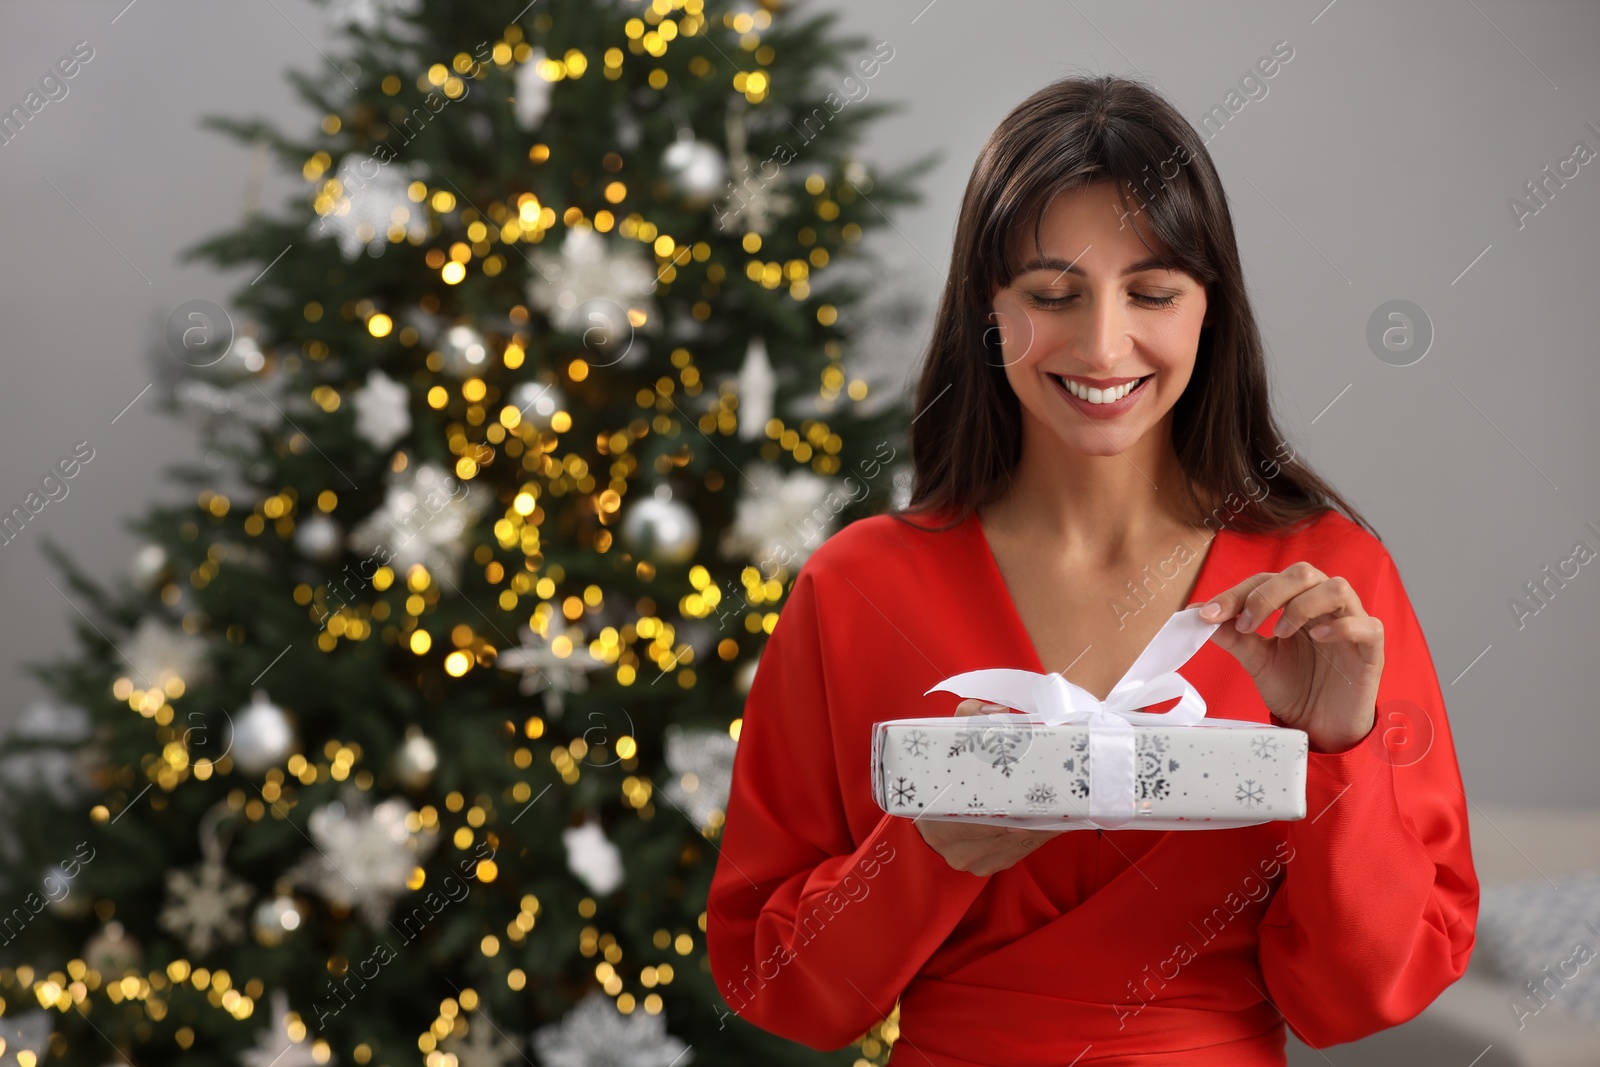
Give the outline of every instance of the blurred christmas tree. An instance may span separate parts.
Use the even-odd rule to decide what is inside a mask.
[[[183,307],[169,333],[172,407],[201,414],[205,462],[173,470],[194,503],[154,507],[135,526],[148,541],[123,584],[103,588],[58,554],[83,649],[39,670],[63,706],[40,711],[10,738],[1,774],[9,818],[0,937],[4,1062],[397,1065],[824,1063],[882,1060],[892,1021],[846,1052],[821,1055],[764,1035],[727,1012],[705,965],[703,914],[744,692],[797,567],[829,532],[903,491],[903,402],[869,394],[858,361],[875,280],[859,245],[927,163],[875,175],[848,153],[881,106],[860,101],[893,48],[835,36],[830,16],[699,0],[544,0],[524,8],[479,0],[342,0],[321,76],[291,75],[322,121],[313,141],[295,140],[264,124],[212,119],[214,126],[272,149],[310,184],[276,219],[255,215],[192,254],[252,278],[234,297],[235,317]]]

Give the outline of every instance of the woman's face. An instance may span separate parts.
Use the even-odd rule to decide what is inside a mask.
[[[1105,456],[1128,452],[1156,426],[1167,427],[1166,417],[1189,381],[1207,311],[1207,290],[1189,274],[1159,264],[1133,230],[1135,199],[1124,209],[1111,182],[1100,182],[1059,194],[1047,208],[1040,229],[1040,247],[1033,247],[1030,224],[1016,235],[1025,269],[993,297],[994,325],[998,327],[1006,376],[1020,402],[1025,426],[1024,441],[1040,440],[1044,430],[1077,453]]]

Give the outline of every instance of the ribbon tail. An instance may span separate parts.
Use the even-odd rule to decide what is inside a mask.
[[[1173,613],[1112,691],[1128,683],[1149,681],[1159,676],[1172,672],[1192,658],[1207,642],[1220,624],[1201,621],[1198,607]]]
[[[968,672],[949,677],[927,690],[924,695],[939,691],[951,692],[965,699],[979,699],[1035,715],[1041,710],[1034,699],[1036,681],[1039,676],[1031,671],[998,668]]]

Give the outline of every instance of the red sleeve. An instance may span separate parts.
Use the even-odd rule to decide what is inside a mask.
[[[1379,546],[1377,577],[1360,594],[1367,613],[1383,622],[1385,658],[1373,730],[1346,752],[1308,754],[1307,818],[1286,825],[1292,850],[1281,884],[1260,925],[1260,964],[1271,997],[1297,1036],[1314,1049],[1351,1041],[1413,1018],[1465,972],[1474,942],[1480,890],[1471,859],[1466,803],[1439,682],[1421,628],[1390,556]]]
[[[706,936],[709,961],[718,990],[741,1019],[817,1050],[848,1046],[889,1013],[903,989],[959,922],[988,879],[956,870],[926,844],[912,820],[883,813],[854,834],[847,820],[841,773],[864,784],[851,792],[859,798],[869,775],[866,734],[841,747],[862,752],[861,767],[837,767],[842,702],[852,695],[851,649],[826,640],[819,625],[816,555],[800,573],[765,648],[745,706],[718,861],[708,895]],[[831,619],[854,610],[849,602],[825,605]],[[854,730],[870,731],[869,714],[850,719]]]

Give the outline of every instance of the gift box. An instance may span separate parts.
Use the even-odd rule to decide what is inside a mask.
[[[1177,671],[1207,640],[1219,624],[1202,622],[1195,607],[1172,616],[1103,702],[1058,674],[1006,669],[979,670],[949,677],[926,692],[944,691],[1017,710],[986,715],[899,719],[875,723],[871,749],[874,799],[884,811],[899,816],[1059,830],[1084,828],[1177,830],[1225,828],[1304,818],[1308,737],[1304,731],[1206,715],[1205,699]],[[1176,698],[1179,702],[1165,713],[1141,710]]]

